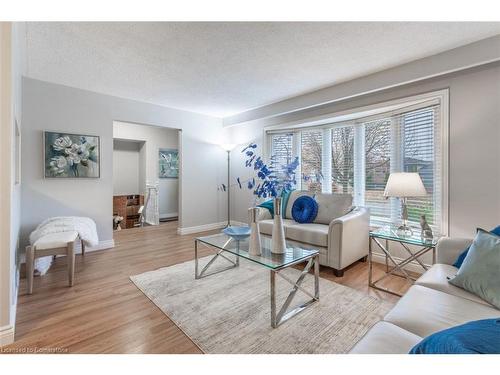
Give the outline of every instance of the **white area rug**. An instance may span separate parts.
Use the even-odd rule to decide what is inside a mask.
[[[390,308],[389,304],[342,285],[320,278],[320,300],[275,329],[270,326],[270,283],[269,270],[242,259],[239,267],[198,280],[194,280],[194,260],[134,276],[130,278],[140,290],[172,320],[206,353],[347,353],[366,332],[372,326],[384,316]],[[286,297],[291,285],[277,276],[278,306]],[[302,285],[307,290],[313,290],[313,275],[308,275]],[[311,299],[299,290],[292,304]],[[228,265],[227,261],[220,258],[211,266],[215,269]],[[295,279],[301,271],[294,269],[286,269],[285,274]],[[209,258],[202,258],[199,263],[205,264]]]

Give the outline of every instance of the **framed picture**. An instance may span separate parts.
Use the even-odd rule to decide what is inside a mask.
[[[59,132],[44,131],[44,174],[46,178],[100,178],[100,139],[98,136],[74,134]]]
[[[179,165],[178,150],[172,149],[159,149],[159,178],[178,178],[179,174]]]

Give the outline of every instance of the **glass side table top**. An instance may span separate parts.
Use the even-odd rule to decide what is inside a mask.
[[[429,239],[421,237],[421,232],[420,228],[412,228],[413,234],[411,235],[406,235],[398,234],[398,226],[394,225],[383,226],[385,227],[374,228],[370,230],[370,237],[392,240],[409,244],[424,246],[435,246],[439,240],[442,236],[438,234],[434,234],[433,238]]]
[[[249,238],[242,240],[236,240],[229,236],[223,233],[213,235],[197,237],[196,240],[203,243],[220,249],[257,263],[269,268],[274,269],[282,268],[307,259],[319,253],[319,250],[309,249],[305,249],[296,243],[286,240],[287,249],[285,254],[275,254],[271,253],[271,236],[261,235],[261,250],[262,254],[258,256],[248,254],[249,244]]]

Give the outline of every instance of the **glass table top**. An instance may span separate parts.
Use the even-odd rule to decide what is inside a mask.
[[[197,237],[196,240],[208,245],[212,246],[272,269],[283,268],[307,259],[319,253],[318,249],[309,249],[303,248],[303,245],[287,240],[286,242],[287,248],[285,254],[275,254],[271,253],[271,236],[261,235],[261,250],[262,254],[258,256],[248,254],[249,246],[249,237],[238,241],[223,233],[213,235]]]
[[[370,229],[370,237],[372,237],[397,241],[409,244],[424,246],[435,246],[439,240],[442,236],[438,234],[434,234],[433,238],[429,239],[421,237],[421,232],[420,228],[412,228],[413,233],[410,235],[405,235],[398,232],[398,226],[387,226],[376,228]]]

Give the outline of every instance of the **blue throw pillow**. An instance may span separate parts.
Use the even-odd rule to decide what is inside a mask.
[[[311,223],[315,219],[318,212],[318,205],[316,201],[312,197],[308,196],[302,196],[297,198],[294,203],[292,207],[292,216],[295,221],[299,223]]]
[[[437,332],[425,338],[410,350],[410,354],[500,354],[500,319],[489,319],[474,321]]]
[[[459,268],[460,268],[463,262],[467,255],[470,246],[469,246],[461,253],[453,265],[454,267]],[[500,236],[500,225],[498,226],[492,230],[490,232]]]

